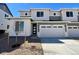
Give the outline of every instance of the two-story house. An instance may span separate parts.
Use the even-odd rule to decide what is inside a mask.
[[[0,3],[0,34],[6,32],[7,32],[7,28],[9,27],[8,22],[9,21],[4,18],[6,17],[12,17],[13,15],[12,14],[5,3]]]
[[[68,9],[53,10],[46,8],[35,8],[35,9],[33,8],[29,10],[21,10],[19,11],[20,15],[20,17],[7,17],[6,19],[10,20],[9,21],[10,26],[8,30],[9,34],[9,36],[30,36],[45,37],[79,37],[79,21],[78,23],[79,19],[79,9],[70,9],[66,8]]]

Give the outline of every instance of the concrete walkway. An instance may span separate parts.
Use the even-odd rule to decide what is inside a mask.
[[[46,55],[78,55],[79,53],[79,40],[77,39],[53,39],[55,38],[51,39],[53,38],[47,39],[43,39],[45,38],[41,39],[42,44],[41,42],[43,50],[45,56]]]

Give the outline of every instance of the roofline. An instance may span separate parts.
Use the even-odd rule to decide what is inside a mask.
[[[32,9],[34,10],[38,10],[41,9],[39,10],[45,9],[50,10],[52,8],[30,8],[31,11]]]
[[[48,10],[52,10],[49,8],[31,8],[28,10],[19,10],[19,12],[24,12],[28,11],[29,12],[32,10],[46,10],[44,9]]]
[[[31,17],[7,17],[4,19],[31,19]]]
[[[26,11],[30,12],[30,10],[20,10],[17,12],[26,12]]]
[[[10,10],[7,5],[7,4],[4,3],[4,4],[7,8],[11,16],[13,16]]]
[[[53,10],[50,8],[31,8],[28,10],[19,10],[19,12],[26,12],[26,11],[30,12],[32,10],[41,10],[45,9],[51,11],[51,12],[56,11],[58,12],[64,10],[79,10],[79,8],[61,8],[58,10]]]
[[[1,4],[4,5],[7,8],[8,12],[6,12],[5,10],[1,9],[2,10],[11,15],[11,16],[13,16],[6,3],[0,3]],[[9,12],[9,13],[8,13]]]
[[[79,10],[79,8],[60,8],[60,11],[65,10]]]

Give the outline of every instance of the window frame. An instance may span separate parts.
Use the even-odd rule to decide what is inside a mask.
[[[53,26],[53,28],[57,28],[57,26]]]
[[[7,25],[7,29],[9,29],[10,25]]]
[[[41,11],[37,11],[37,17],[43,17],[44,16],[44,12],[43,11],[39,12]]]
[[[68,29],[72,29],[72,27],[68,27]]]
[[[9,17],[9,15],[5,14],[5,17]]]
[[[24,25],[24,21],[16,21],[15,24],[15,31],[18,32],[24,31]],[[22,25],[23,27],[20,26]],[[23,24],[22,24],[22,23],[23,23]]]
[[[47,26],[47,28],[51,28],[51,26]]]
[[[73,29],[77,29],[77,27],[73,27]]]
[[[41,28],[46,28],[46,26],[41,26]]]
[[[67,11],[66,13],[66,17],[73,17],[73,12],[71,11]]]
[[[63,28],[63,26],[58,26],[58,28]]]
[[[78,14],[79,16],[79,11]]]

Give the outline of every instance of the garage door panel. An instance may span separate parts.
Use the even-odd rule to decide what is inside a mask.
[[[65,35],[65,30],[64,25],[60,25],[60,28],[58,28],[58,25],[55,25],[50,27],[49,25],[45,25],[44,29],[42,24],[40,27],[40,31],[38,33],[38,37],[64,37]],[[41,27],[42,25],[42,29]]]
[[[68,27],[68,36],[71,37],[79,37],[79,30],[78,26],[71,26],[71,28]]]

